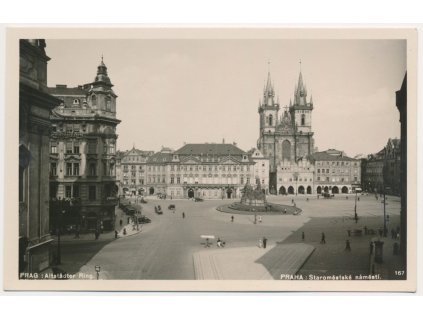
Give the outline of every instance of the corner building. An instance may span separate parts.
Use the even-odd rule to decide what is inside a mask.
[[[48,269],[52,262],[51,244],[53,240],[50,234],[49,209],[49,146],[51,129],[50,116],[52,110],[59,101],[49,94],[47,86],[47,64],[50,59],[46,54],[45,49],[46,45],[45,40],[39,39],[22,40],[19,44],[20,57],[19,98],[19,188],[18,192],[19,200],[19,273],[38,273]]]
[[[289,107],[285,107],[283,114],[279,118],[279,112],[280,108],[279,101],[275,100],[275,93],[269,72],[267,81],[263,94],[263,100],[259,101],[258,111],[260,118],[260,125],[259,138],[257,142],[257,147],[269,161],[269,191],[273,194],[282,194],[313,193],[313,179],[314,167],[308,158],[314,152],[314,141],[312,127],[312,119],[313,103],[312,96],[308,102],[307,97],[307,89],[303,81],[302,73],[300,71],[298,82],[294,91],[294,103],[290,99]]]
[[[52,201],[57,200],[55,211],[51,211],[51,215],[56,227],[58,222],[60,227],[71,225],[76,226],[83,230],[110,230],[114,229],[115,207],[117,200],[116,171],[116,145],[117,139],[116,128],[120,121],[116,117],[116,100],[117,96],[112,89],[113,86],[107,72],[107,68],[102,59],[97,69],[97,74],[93,82],[69,89],[66,85],[58,85],[49,89],[51,94],[62,101],[53,111],[51,118],[53,128],[50,145],[50,196]],[[63,201],[71,203],[72,209],[63,209]]]

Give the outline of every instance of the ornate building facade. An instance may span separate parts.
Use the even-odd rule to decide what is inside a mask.
[[[307,97],[307,89],[303,81],[302,74],[300,71],[298,82],[294,91],[294,102],[290,101],[289,107],[286,107],[281,117],[279,117],[279,112],[280,108],[279,101],[275,101],[275,93],[269,72],[263,95],[263,100],[259,101],[258,112],[260,116],[260,127],[259,138],[257,142],[257,147],[269,161],[269,189],[272,194],[282,194],[297,193],[312,186],[313,182],[313,167],[307,158],[313,153],[314,147],[314,143],[312,127],[312,119],[313,103],[312,96],[308,102]]]
[[[261,152],[261,151],[255,148],[253,148],[248,152],[251,157],[251,158],[255,163],[253,170],[253,178],[257,184],[260,181],[261,189],[264,190],[265,194],[269,194],[269,159],[264,156]]]
[[[36,39],[32,40],[20,40],[20,63],[19,68],[20,72],[19,85],[19,189],[18,193],[19,199],[19,273],[38,273],[49,268],[52,261],[51,246],[53,240],[50,235],[49,208],[49,146],[51,129],[50,116],[52,109],[59,101],[49,94],[47,86],[47,63],[50,59],[46,54],[45,49],[46,45],[44,40]]]
[[[114,229],[115,207],[117,200],[116,171],[116,145],[117,139],[116,128],[120,121],[116,117],[116,100],[117,96],[112,89],[113,85],[107,73],[107,68],[102,59],[97,69],[97,74],[93,82],[73,88],[69,88],[65,85],[58,85],[49,89],[51,94],[62,101],[54,110],[51,119],[53,127],[50,144],[50,196],[52,201],[58,200],[53,206],[55,211],[51,211],[51,218],[55,226],[73,225],[83,230],[110,230]],[[63,209],[63,201],[70,202],[73,208]]]
[[[138,195],[142,195],[147,193],[147,159],[155,153],[152,151],[145,151],[137,149],[134,146],[132,149],[124,152],[118,151],[116,155],[116,178],[119,191],[119,195],[127,194]]]
[[[150,195],[159,194],[164,194],[169,198],[204,198],[211,199],[240,198],[242,190],[246,183],[253,182],[254,174],[253,168],[255,163],[252,159],[250,155],[232,144],[187,144],[175,151],[165,148],[161,151],[149,157],[147,161],[147,180],[148,192]]]

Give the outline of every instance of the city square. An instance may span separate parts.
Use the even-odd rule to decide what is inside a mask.
[[[281,250],[272,256],[281,244],[297,249],[300,244],[307,244],[314,248],[309,254],[292,256],[300,262],[296,271],[306,277],[310,274],[321,275],[368,275],[370,270],[369,241],[379,239],[377,231],[383,227],[383,202],[370,195],[360,195],[357,204],[358,222],[354,218],[355,195],[344,196],[340,195],[332,199],[302,196],[282,197],[272,196],[268,199],[272,202],[290,205],[293,198],[302,212],[297,215],[270,215],[262,214],[262,222],[254,222],[254,215],[234,214],[219,212],[216,208],[227,200],[210,200],[202,202],[195,202],[191,200],[159,200],[155,198],[148,199],[148,203],[139,205],[132,201],[135,206],[141,207],[142,213],[152,219],[151,223],[142,225],[140,231],[130,236],[116,239],[110,235],[104,234],[98,242],[90,235],[76,240],[72,234],[62,239],[62,269],[69,273],[83,273],[90,277],[96,277],[95,266],[101,266],[100,279],[174,279],[185,280],[196,279],[196,273],[211,266],[208,262],[196,264],[194,259],[197,254],[224,253],[218,260],[220,268],[216,269],[227,276],[216,275],[205,279],[262,279],[260,275],[267,272],[266,268],[285,259],[290,250]],[[387,197],[386,212],[389,218],[388,230],[398,227],[400,206],[399,200],[395,197]],[[392,258],[393,244],[398,241],[393,240],[386,243],[384,247],[385,257]],[[216,239],[212,240],[210,248],[205,248],[205,241],[201,235],[213,235]],[[255,262],[266,255],[272,255],[269,264],[260,264]],[[278,279],[281,268],[266,276],[265,279]],[[268,245],[266,249],[259,247],[259,240],[263,237],[268,238]],[[218,237],[227,243],[224,248],[220,248],[215,244]],[[155,205],[161,205],[164,211],[161,216],[154,212]],[[351,252],[345,251],[345,242],[348,238],[351,242]],[[364,227],[375,230],[373,234],[364,234]],[[320,244],[322,231],[326,236],[326,244]],[[175,204],[176,210],[167,210],[168,204]],[[388,278],[392,279],[399,278],[392,272]],[[126,223],[126,215],[121,214],[120,218]],[[358,235],[354,233],[355,229],[363,232]],[[83,245],[82,255],[78,256]],[[348,229],[353,233],[348,236]],[[302,232],[306,235],[303,241]],[[230,221],[233,214],[234,222]],[[117,208],[117,214],[122,213]]]

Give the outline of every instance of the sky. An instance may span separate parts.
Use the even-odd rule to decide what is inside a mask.
[[[214,39],[147,39],[85,40],[47,40],[46,52],[51,59],[48,64],[48,85],[66,84],[70,87],[93,82],[102,54],[117,96],[117,117],[122,121],[118,126],[118,149],[123,150],[131,149],[134,145],[137,149],[159,151],[163,145],[177,150],[185,143],[220,143],[224,138],[226,143],[236,142],[239,147],[246,151],[256,146],[259,135],[259,124],[258,103],[263,94],[263,87],[269,71],[281,106],[279,117],[291,98],[301,70],[308,94],[313,96],[312,128],[314,132],[315,146],[321,151],[331,148],[345,151],[349,156],[364,155],[377,152],[386,145],[388,138],[400,137],[399,113],[395,105],[395,91],[400,89],[406,70],[406,42],[402,40],[354,40]]]

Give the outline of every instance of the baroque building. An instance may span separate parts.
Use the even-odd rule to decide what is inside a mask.
[[[269,191],[273,194],[285,194],[302,192],[304,188],[311,191],[313,182],[313,167],[307,158],[313,153],[314,147],[314,143],[312,127],[312,120],[313,102],[312,97],[307,101],[307,89],[303,81],[302,73],[300,71],[298,82],[294,91],[294,101],[290,100],[289,107],[285,107],[282,116],[278,117],[280,108],[279,101],[275,100],[275,93],[269,72],[263,95],[263,99],[259,101],[258,111],[260,118],[260,125],[259,138],[257,142],[257,147],[269,161]]]
[[[116,152],[116,178],[119,191],[119,195],[127,194],[138,195],[142,195],[147,193],[147,188],[146,184],[147,176],[147,159],[155,153],[152,151],[145,151],[137,149],[134,146],[132,149],[124,152],[120,151]]]
[[[50,144],[50,194],[53,208],[50,212],[52,225],[61,229],[65,226],[74,226],[84,230],[110,230],[114,229],[115,207],[117,200],[116,171],[116,145],[117,139],[116,128],[120,121],[116,117],[116,100],[117,96],[112,89],[113,85],[108,75],[107,68],[102,59],[93,82],[72,88],[60,84],[48,89],[50,93],[62,101],[54,108],[51,120],[53,127]]]
[[[46,45],[44,40],[38,39],[20,40],[19,47],[20,54],[19,101],[19,189],[18,193],[19,201],[19,273],[38,273],[48,269],[52,262],[51,245],[53,240],[50,234],[49,211],[48,201],[49,197],[49,145],[51,128],[50,115],[53,108],[59,101],[49,94],[47,86],[47,63],[50,59],[46,54],[45,49]]]
[[[253,182],[254,174],[253,168],[255,163],[249,154],[232,144],[221,144],[206,143],[202,144],[187,144],[175,151],[168,148],[164,148],[159,152],[149,157],[147,161],[147,183],[149,195],[161,194],[171,198],[206,198],[211,199],[240,198],[242,190],[246,183]]]

